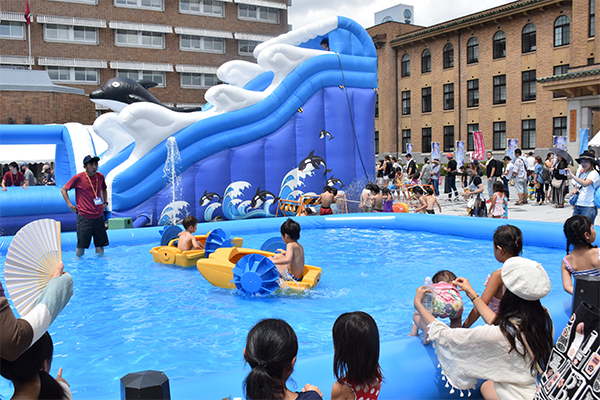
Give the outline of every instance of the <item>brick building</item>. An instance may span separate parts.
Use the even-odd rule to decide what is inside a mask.
[[[219,83],[216,74],[218,67],[229,60],[238,59],[254,62],[252,52],[257,44],[288,31],[287,0],[164,0],[42,0],[30,1],[32,17],[31,29],[31,61],[28,55],[27,26],[24,18],[25,2],[21,0],[3,0],[0,25],[0,68],[28,68],[30,60],[34,69],[47,70],[54,84],[80,88],[88,94],[105,81],[116,76],[150,80],[158,84],[149,91],[163,103],[180,106],[197,106],[205,103],[204,94],[209,87]],[[7,123],[3,112],[1,123]]]
[[[562,1],[558,0],[522,0],[425,28],[391,22],[378,25],[368,29],[378,50],[379,82],[379,111],[375,121],[380,154],[406,153],[406,144],[412,143],[415,155],[431,153],[431,142],[439,142],[441,152],[454,151],[456,141],[464,141],[468,152],[474,148],[472,132],[482,130],[486,148],[500,154],[505,152],[508,139],[518,139],[521,148],[542,154],[553,145],[553,136],[569,136],[569,150],[578,155],[578,135],[569,135],[569,111],[577,107],[579,114],[573,130],[588,127],[592,134],[600,129],[600,98],[598,94],[599,82],[581,85],[585,90],[567,92],[564,85],[557,89],[555,84],[541,84],[549,78],[581,70],[598,78],[599,61],[600,41],[595,41],[595,28],[599,19],[598,6],[594,0]],[[585,96],[587,106],[574,106],[578,96]]]

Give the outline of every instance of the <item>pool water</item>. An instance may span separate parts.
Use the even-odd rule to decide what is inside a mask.
[[[212,287],[194,267],[186,269],[154,263],[149,252],[152,245],[108,247],[104,257],[98,258],[90,249],[79,261],[73,252],[63,252],[65,267],[74,277],[74,296],[50,328],[55,346],[52,373],[63,367],[63,376],[70,383],[75,399],[118,393],[120,378],[131,372],[151,369],[164,371],[173,385],[188,378],[239,369],[243,366],[242,352],[248,330],[262,318],[277,317],[288,321],[299,336],[299,359],[332,351],[331,329],[336,318],[343,312],[362,310],[372,315],[378,323],[382,342],[406,336],[410,331],[415,288],[440,269],[449,269],[459,276],[467,277],[480,294],[487,275],[501,266],[494,258],[491,242],[427,233],[371,229],[316,229],[302,231],[300,242],[305,248],[306,263],[323,268],[321,282],[314,291],[294,296],[245,297],[234,291]],[[551,277],[554,291],[562,291],[559,266],[565,250],[531,247],[525,247],[523,256],[541,262]],[[257,248],[276,232],[244,237],[244,247]],[[7,398],[13,392],[8,382],[0,378],[0,396]],[[464,319],[471,308],[471,302],[466,299]],[[3,278],[4,258],[0,258]]]

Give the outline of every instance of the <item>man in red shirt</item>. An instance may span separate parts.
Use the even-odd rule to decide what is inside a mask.
[[[2,191],[7,191],[6,186],[23,186],[24,189],[27,189],[27,183],[23,174],[18,169],[18,164],[14,161],[9,164],[9,170],[11,171],[5,173],[3,177],[1,185],[2,185]]]
[[[101,173],[97,172],[99,158],[95,156],[89,155],[84,158],[83,163],[85,171],[75,175],[65,184],[61,190],[63,196],[70,210],[77,214],[77,245],[76,256],[82,256],[86,248],[89,248],[93,236],[96,253],[100,254],[104,254],[104,247],[109,244],[104,221],[103,211],[108,204],[107,200],[107,188],[104,177]],[[67,191],[75,188],[76,207],[70,203]]]

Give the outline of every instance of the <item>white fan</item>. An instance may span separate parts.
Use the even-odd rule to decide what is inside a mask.
[[[14,237],[9,246],[5,263],[5,274],[6,286],[14,305],[21,316],[26,315],[33,307],[53,275],[56,268],[61,261],[61,235],[60,222],[50,219],[42,219],[30,223],[23,227]]]

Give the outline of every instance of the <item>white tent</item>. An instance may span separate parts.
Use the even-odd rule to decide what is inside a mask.
[[[588,147],[600,147],[600,129],[589,142],[588,145]]]

